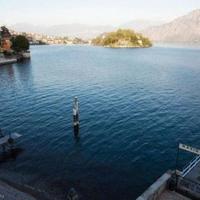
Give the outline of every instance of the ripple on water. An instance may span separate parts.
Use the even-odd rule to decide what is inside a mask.
[[[42,46],[40,47],[31,47],[32,58],[30,62],[0,67],[0,119],[1,127],[7,131],[16,131],[24,135],[18,144],[23,150],[16,159],[1,163],[1,170],[5,169],[13,172],[10,179],[16,176],[16,181],[20,182],[18,176],[22,175],[24,182],[36,188],[42,189],[54,197],[62,199],[70,187],[75,187],[83,199],[134,199],[165,170],[174,166],[177,143],[181,141],[199,147],[200,115],[200,85],[200,63],[199,50],[155,47],[148,49],[109,49],[89,47]],[[72,127],[72,101],[74,96],[78,96],[80,103],[80,138],[74,138]],[[183,156],[183,162],[187,158]]]

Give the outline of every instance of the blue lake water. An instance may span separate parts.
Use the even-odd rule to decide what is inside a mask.
[[[114,49],[84,46],[36,46],[31,48],[32,57],[30,62],[10,65],[0,67],[0,127],[7,132],[18,132],[24,136],[16,143],[22,150],[15,159],[9,159],[0,163],[0,169],[9,171],[13,173],[13,180],[18,181],[16,177],[20,174],[24,178],[22,182],[51,194],[52,199],[56,197],[63,199],[69,188],[74,187],[82,198],[95,200],[116,199],[125,200],[134,199],[141,193],[166,170],[175,167],[176,149],[179,141],[200,148],[200,48],[187,48],[157,47],[142,49]],[[74,139],[72,125],[72,103],[74,95],[79,98],[80,106],[80,139]],[[182,161],[188,156],[183,156]]]

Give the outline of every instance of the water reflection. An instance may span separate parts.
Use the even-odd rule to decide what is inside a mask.
[[[32,73],[32,69],[31,60],[27,60],[16,64],[12,64],[1,66],[0,67],[0,88],[1,86],[6,87],[19,87],[28,88],[26,87],[32,85],[33,81]]]
[[[21,87],[26,88],[32,85],[33,84],[32,67],[31,60],[26,60],[18,64],[16,64],[16,73],[18,84],[20,84]]]
[[[8,78],[12,83],[14,80],[14,76],[15,78],[14,73],[15,75],[14,69],[12,64],[8,65],[2,66],[0,66],[0,84],[1,84],[8,81]]]

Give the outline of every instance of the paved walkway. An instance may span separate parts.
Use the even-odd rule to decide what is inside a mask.
[[[36,200],[36,199],[28,194],[27,194],[16,189],[1,181],[0,182],[0,200]]]

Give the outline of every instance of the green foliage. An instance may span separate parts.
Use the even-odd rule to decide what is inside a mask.
[[[143,44],[152,46],[152,44],[150,40],[148,39],[150,38],[144,37],[143,38]]]
[[[17,35],[19,36],[13,37],[11,39],[12,45],[12,49],[17,52],[26,51],[29,49],[29,42],[28,40],[25,36],[21,35]]]
[[[73,39],[73,44],[86,44],[87,42],[80,38],[76,37]]]
[[[123,47],[147,47],[152,46],[152,44],[149,39],[145,37],[140,34],[136,33],[132,30],[126,29],[119,29],[115,32],[112,32],[101,35],[92,40],[92,44],[101,46],[118,47],[118,46]]]
[[[38,41],[39,45],[45,45],[46,43],[40,40]]]

